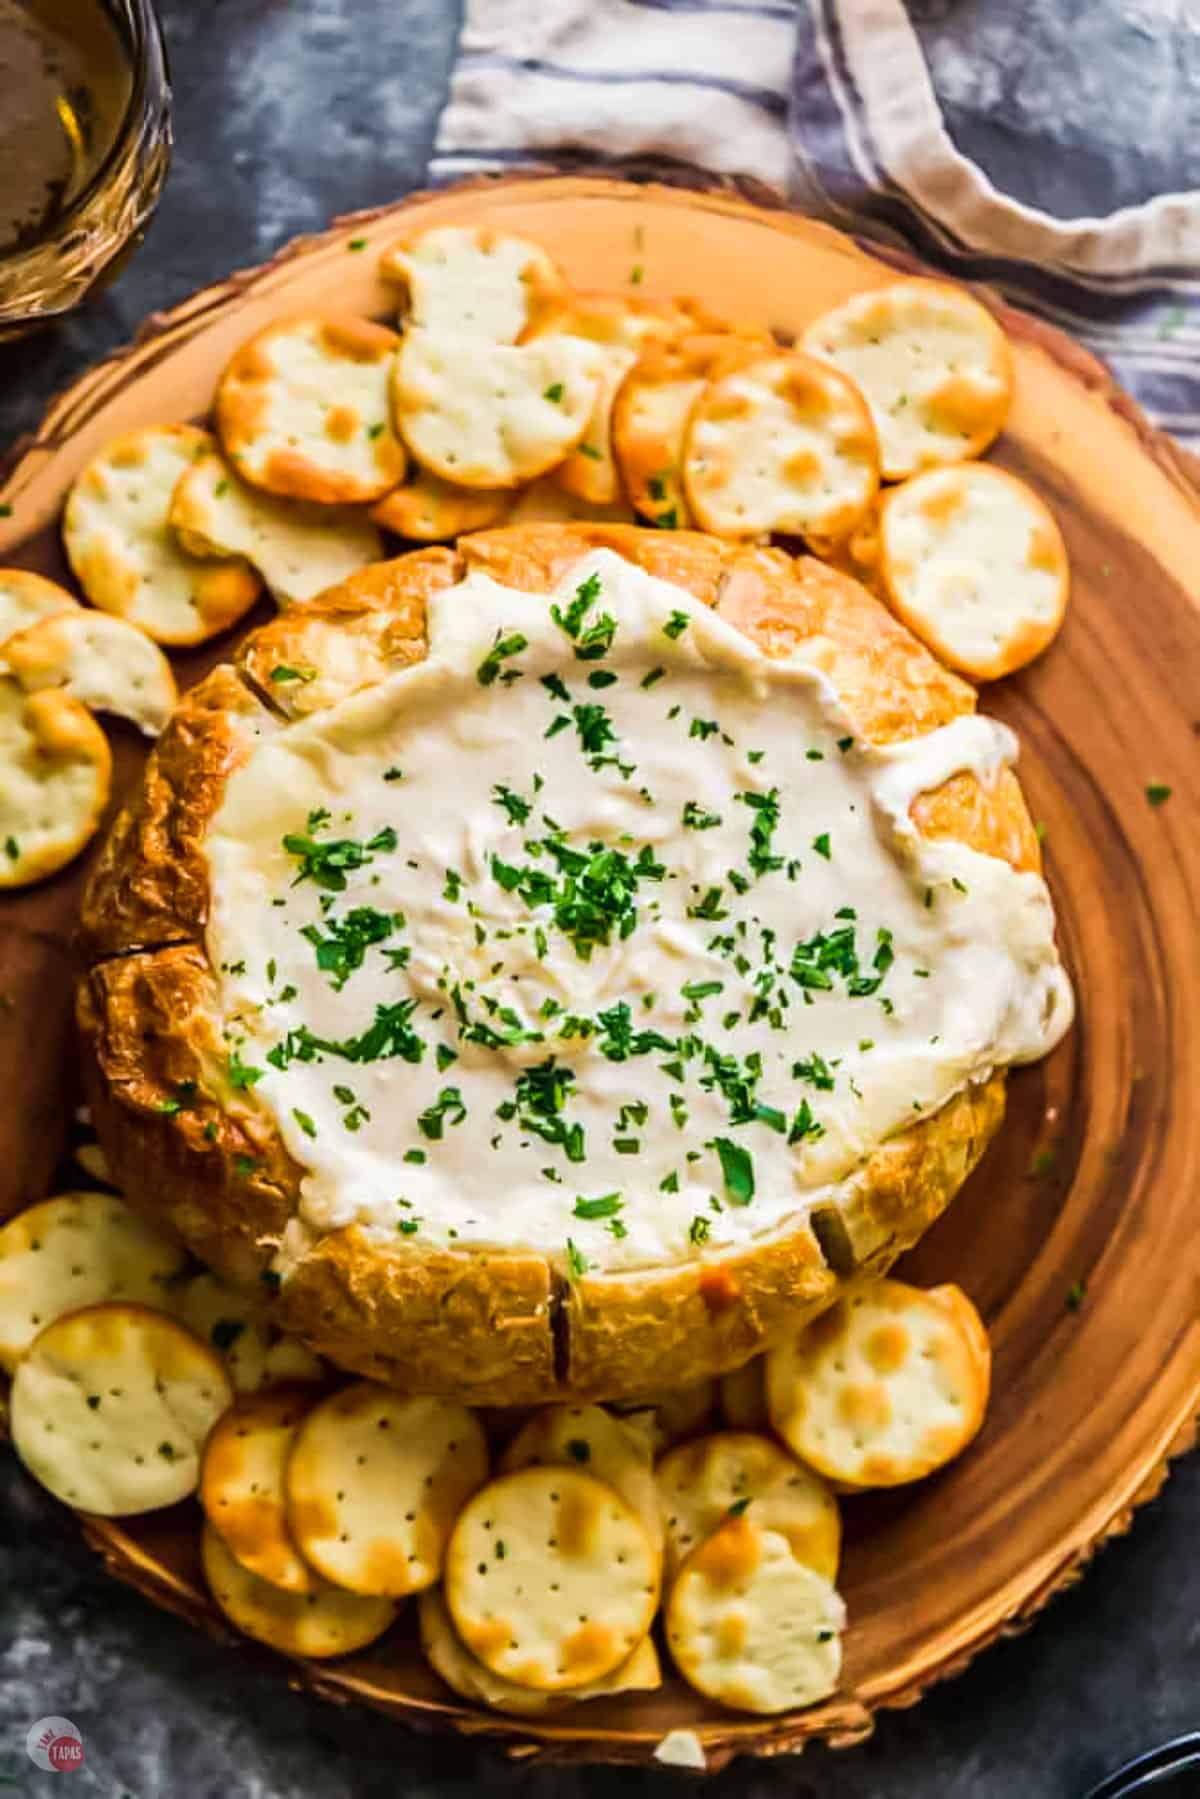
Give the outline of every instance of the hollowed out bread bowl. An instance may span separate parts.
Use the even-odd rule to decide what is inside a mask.
[[[208,957],[213,898],[207,838],[236,774],[271,746],[425,657],[427,606],[468,575],[482,573],[526,596],[547,595],[581,559],[600,550],[687,591],[772,659],[806,661],[822,670],[857,746],[884,746],[923,737],[974,711],[974,689],[943,668],[857,583],[814,559],[705,538],[619,526],[530,526],[492,531],[378,565],[260,629],[184,698],[104,849],[85,900],[81,934],[88,967],[78,994],[88,1093],[98,1134],[129,1201],[169,1225],[206,1262],[234,1282],[265,1287],[280,1322],[341,1365],[385,1381],[483,1403],[527,1403],[570,1396],[616,1398],[729,1370],[830,1304],[849,1277],[884,1270],[929,1227],[966,1180],[1002,1119],[1005,1074],[997,1064],[958,1084],[937,1109],[863,1146],[852,1168],[755,1232],[739,1211],[740,1239],[722,1242],[720,1228],[645,1266],[604,1265],[596,1225],[576,1227],[589,1252],[504,1239],[504,1204],[497,1202],[490,1243],[465,1243],[344,1220],[319,1230],[300,1222],[305,1147],[230,1051],[223,973]],[[983,778],[963,768],[913,798],[910,814],[925,844],[957,843],[1033,875],[1040,869],[1039,845],[1015,777],[1005,766]],[[433,1078],[427,1061],[387,1063],[396,1106],[420,1074],[423,1099]],[[636,1100],[651,1066],[628,1062],[628,1098]],[[567,1191],[589,1193],[587,1172],[565,1167]],[[573,661],[566,673],[580,693],[587,664]],[[484,1154],[483,1121],[466,1126]],[[566,755],[566,732],[547,750]]]

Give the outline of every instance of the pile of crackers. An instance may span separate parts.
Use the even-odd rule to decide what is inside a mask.
[[[96,1515],[139,1515],[199,1495],[203,1568],[216,1605],[241,1632],[290,1655],[340,1657],[383,1638],[411,1599],[426,1660],[455,1695],[510,1715],[535,1716],[598,1696],[658,1688],[663,1644],[681,1676],[711,1702],[765,1715],[818,1702],[838,1687],[846,1613],[837,1589],[843,1494],[925,1478],[963,1450],[981,1425],[990,1388],[990,1346],[975,1309],[955,1286],[923,1291],[887,1278],[858,1284],[817,1321],[721,1381],[620,1406],[561,1404],[530,1411],[474,1411],[450,1398],[408,1395],[365,1380],[342,1382],[303,1345],[272,1328],[253,1301],[202,1271],[112,1192],[67,1192],[36,1205],[0,1229],[0,1364],[11,1376],[11,1438],[27,1470],[63,1502]]]
[[[1002,430],[1014,395],[1010,346],[992,314],[961,288],[922,278],[881,283],[814,319],[797,346],[781,347],[764,328],[719,320],[694,300],[574,288],[540,246],[488,229],[442,226],[385,251],[380,271],[398,292],[398,329],[354,316],[298,316],[274,322],[237,350],[217,384],[212,433],[187,424],[156,425],[120,436],[81,472],[67,501],[62,531],[71,568],[94,611],[83,613],[67,590],[17,569],[0,573],[0,887],[26,885],[63,867],[94,834],[108,797],[110,759],[95,711],[128,717],[153,734],[172,705],[175,684],[160,650],[193,647],[237,625],[265,589],[280,607],[302,605],[402,543],[433,543],[501,523],[622,520],[754,540],[791,537],[864,581],[946,664],[978,682],[1011,673],[1045,649],[1061,625],[1069,584],[1067,556],[1053,515],[1027,485],[979,458]]]

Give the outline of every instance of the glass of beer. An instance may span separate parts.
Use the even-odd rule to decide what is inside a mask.
[[[0,0],[0,281],[0,338],[65,314],[137,242],[154,209],[168,166],[170,147],[170,92],[162,34],[150,0]]]

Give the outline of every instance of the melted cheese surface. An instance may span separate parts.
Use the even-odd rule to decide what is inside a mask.
[[[207,948],[219,977],[232,1076],[272,1113],[289,1151],[304,1168],[300,1219],[318,1234],[353,1222],[419,1244],[537,1248],[571,1273],[662,1265],[770,1234],[830,1196],[880,1143],[999,1066],[1042,1056],[1069,1027],[1073,998],[1054,946],[1052,906],[1043,880],[955,843],[925,841],[908,817],[913,798],[965,769],[989,783],[1015,757],[1015,739],[1001,723],[972,715],[916,740],[879,748],[858,744],[826,676],[801,662],[772,660],[688,593],[599,550],[574,566],[554,596],[525,596],[476,572],[430,601],[428,659],[264,741],[231,780],[207,842],[213,898]]]

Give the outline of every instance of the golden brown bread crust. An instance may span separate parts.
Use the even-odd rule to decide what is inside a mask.
[[[880,743],[928,731],[973,708],[973,689],[943,668],[858,584],[809,557],[627,526],[573,525],[502,529],[463,539],[458,550],[423,550],[371,568],[254,634],[239,652],[238,671],[219,669],[188,698],[148,767],[143,790],[118,825],[85,901],[85,945],[94,964],[79,993],[87,1082],[98,1134],[130,1199],[169,1223],[209,1263],[236,1282],[261,1281],[296,1211],[302,1170],[287,1154],[265,1109],[230,1086],[216,1026],[216,989],[201,942],[208,906],[201,841],[229,774],[244,754],[237,721],[270,717],[249,684],[283,712],[312,709],[271,681],[271,668],[319,661],[334,632],[347,634],[323,680],[324,705],[423,654],[427,595],[476,567],[529,592],[544,591],[586,550],[601,545],[690,590],[775,655],[803,648],[831,672],[863,737]],[[416,1390],[452,1392],[479,1403],[520,1404],[567,1396],[614,1398],[638,1392],[664,1366],[678,1385],[730,1369],[830,1303],[849,1274],[882,1271],[929,1226],[965,1181],[1003,1117],[1004,1076],[997,1074],[881,1146],[846,1187],[843,1200],[745,1250],[715,1251],[668,1270],[564,1280],[537,1253],[431,1251],[373,1238],[355,1225],[311,1242],[298,1224],[289,1235],[286,1276],[272,1302],[280,1322],[344,1367]],[[986,789],[966,774],[914,802],[913,815],[930,836],[951,836],[1030,869],[1041,865],[1037,839],[1012,775]]]
[[[292,1212],[302,1170],[290,1159],[268,1116],[228,1084],[225,1050],[213,1023],[217,1004],[216,985],[202,948],[194,943],[110,959],[95,966],[80,985],[76,1009],[83,1045],[84,1084],[95,1126],[130,1201],[170,1227],[214,1269],[241,1285],[255,1284],[266,1270]]]
[[[228,666],[220,665],[193,687],[178,706],[147,762],[140,788],[117,817],[87,886],[81,915],[80,946],[87,962],[133,950],[199,938],[208,917],[207,867],[201,846],[210,821],[219,806],[229,777],[248,755],[255,739],[241,727],[250,722],[265,730],[273,724],[268,714]]]

